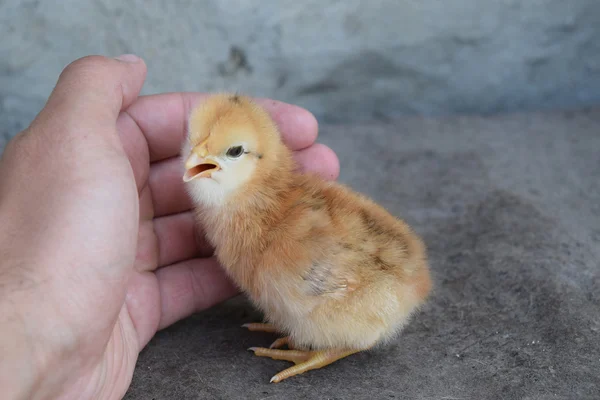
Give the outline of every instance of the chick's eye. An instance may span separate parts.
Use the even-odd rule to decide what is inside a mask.
[[[226,153],[228,157],[236,158],[240,157],[243,153],[243,147],[241,146],[235,146],[230,148],[229,148]]]

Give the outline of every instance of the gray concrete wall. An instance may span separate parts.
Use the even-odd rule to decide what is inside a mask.
[[[338,1],[304,0],[237,1],[99,0],[6,0],[0,2],[0,122],[4,132],[18,128],[41,107],[62,68],[73,59],[91,53],[111,55],[134,51],[149,63],[149,74],[144,93],[181,90],[204,91],[236,89],[255,95],[272,97],[306,106],[323,120],[347,120],[383,119],[395,114],[485,113],[514,110],[581,106],[600,102],[600,0],[353,0]]]

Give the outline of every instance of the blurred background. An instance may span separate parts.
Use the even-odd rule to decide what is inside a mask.
[[[0,129],[4,138],[23,128],[41,108],[63,67],[74,59],[90,54],[115,55],[132,52],[144,57],[150,69],[143,94],[170,91],[194,91],[237,90],[256,96],[266,96],[308,107],[323,122],[386,120],[391,117],[409,114],[432,115],[459,113],[486,114],[506,111],[580,107],[600,103],[600,0],[448,0],[295,1],[207,0],[202,1],[124,0],[0,0]]]

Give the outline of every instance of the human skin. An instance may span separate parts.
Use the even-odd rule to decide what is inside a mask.
[[[139,57],[128,55],[115,59],[99,56],[88,56],[70,63],[62,73],[45,106],[28,127],[9,142],[0,161],[0,381],[4,399],[117,399],[123,396],[130,384],[139,352],[158,331],[193,313],[210,307],[236,294],[237,290],[226,277],[200,233],[196,233],[189,199],[184,190],[178,156],[186,131],[187,116],[192,107],[207,95],[198,93],[171,93],[139,97],[146,75],[146,65]],[[293,149],[300,168],[316,172],[328,179],[337,179],[340,164],[335,154],[326,146],[315,144],[318,128],[315,118],[302,108],[267,99],[259,99],[280,126],[286,144]]]

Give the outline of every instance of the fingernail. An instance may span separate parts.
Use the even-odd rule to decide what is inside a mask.
[[[139,61],[140,59],[139,57],[133,54],[125,54],[115,57],[115,59],[125,62],[130,63],[135,63]]]

